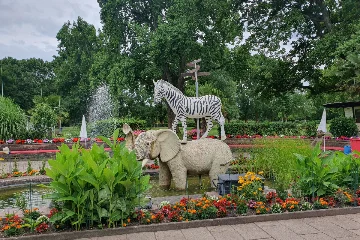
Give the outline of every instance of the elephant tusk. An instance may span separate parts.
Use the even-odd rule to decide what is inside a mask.
[[[144,160],[143,158],[142,165],[142,169],[144,167],[149,160],[150,159],[145,158]]]

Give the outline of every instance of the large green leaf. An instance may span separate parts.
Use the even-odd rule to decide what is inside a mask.
[[[49,184],[58,192],[65,195],[70,195],[70,190],[68,186],[62,183],[53,181]]]
[[[86,172],[83,172],[80,176],[79,174],[79,178],[91,184],[95,187],[98,192],[99,190],[99,184],[98,182],[93,176]]]

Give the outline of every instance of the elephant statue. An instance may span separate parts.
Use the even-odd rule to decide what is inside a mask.
[[[173,180],[176,188],[180,190],[184,190],[186,186],[186,182],[187,174],[209,174],[211,180],[217,185],[218,175],[225,173],[232,159],[232,154],[229,146],[225,143],[219,140],[207,138],[189,142],[185,145],[181,143],[177,135],[169,129],[163,130],[152,130],[142,133],[134,140],[131,129],[127,126],[124,126],[123,129],[126,135],[126,146],[131,149],[134,149],[138,160],[143,162],[143,167],[149,159],[159,158],[159,186],[165,188],[169,188],[172,180]]]

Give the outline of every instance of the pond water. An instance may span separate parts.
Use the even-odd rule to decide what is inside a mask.
[[[19,194],[25,197],[25,198],[28,202],[29,203],[27,207],[38,208],[45,207],[49,206],[51,200],[43,199],[43,196],[51,192],[48,188],[31,185],[32,194],[30,196],[30,184],[29,186],[23,187],[10,188],[4,189],[0,189],[0,209],[12,209],[12,208],[16,209],[15,202],[16,204],[16,195]],[[30,205],[31,202],[31,207]]]
[[[30,196],[30,185],[26,186],[13,188],[0,189],[0,209],[16,209],[15,202],[16,204],[16,195],[19,194],[25,197],[28,202],[28,208],[30,208],[30,202],[32,208],[37,208],[48,207],[51,201],[43,198],[43,197],[51,191],[48,188],[34,185],[31,186],[32,193]],[[212,190],[209,178],[208,176],[202,176],[200,179],[198,176],[194,176],[188,177],[188,189],[183,191],[179,191],[175,189],[173,183],[168,191],[160,188],[158,184],[158,180],[157,176],[151,176],[150,183],[151,187],[144,195],[153,197],[151,198],[170,196],[200,194],[207,192]]]

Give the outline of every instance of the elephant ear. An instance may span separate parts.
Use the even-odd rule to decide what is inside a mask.
[[[158,130],[155,135],[156,135],[156,142],[161,145],[160,146],[160,158],[162,162],[166,162],[170,160],[176,156],[179,153],[180,149],[180,143],[179,139],[175,133],[173,131],[169,130]]]
[[[133,133],[131,128],[126,122],[123,126],[123,131],[126,136],[125,139],[126,143],[125,145],[127,149],[132,150],[134,149],[134,145],[135,141]]]

